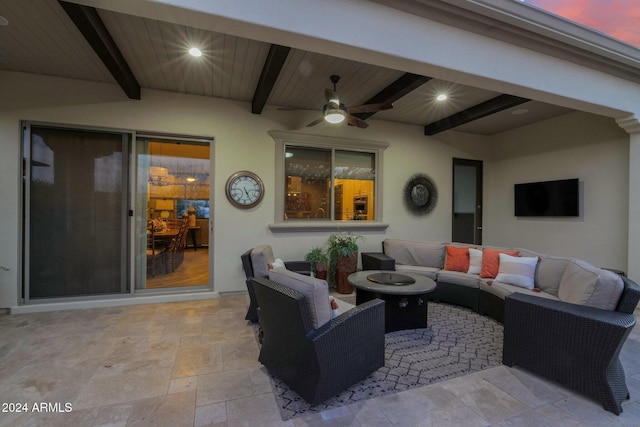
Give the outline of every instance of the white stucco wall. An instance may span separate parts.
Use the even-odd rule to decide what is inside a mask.
[[[318,134],[388,142],[390,146],[384,153],[384,178],[381,184],[384,195],[383,218],[391,226],[384,232],[366,232],[361,251],[379,251],[384,237],[401,237],[419,240],[446,240],[450,238],[451,220],[451,165],[453,157],[478,158],[480,151],[477,146],[461,143],[443,143],[425,136],[421,127],[401,125],[372,120],[367,130],[352,127],[328,128],[324,124],[310,130],[303,126],[315,117],[309,112],[285,112],[269,109],[261,115],[251,115],[249,103],[144,90],[141,101],[122,101],[87,104],[82,94],[94,86],[90,83],[53,78],[3,73],[4,82],[15,77],[14,84],[52,85],[69,93],[62,105],[0,111],[1,174],[3,185],[0,189],[0,197],[6,204],[5,221],[0,222],[0,232],[8,244],[0,245],[0,261],[12,270],[0,274],[0,307],[14,306],[17,302],[17,281],[19,226],[20,140],[20,120],[200,136],[215,137],[212,165],[214,180],[213,196],[214,234],[212,241],[214,290],[218,292],[245,291],[245,285],[239,255],[257,244],[267,243],[272,245],[278,257],[285,259],[298,259],[312,247],[324,244],[329,232],[293,233],[273,233],[267,226],[274,221],[275,143],[268,132],[275,129],[294,130],[298,128]],[[232,207],[224,194],[225,181],[234,172],[247,169],[257,173],[266,184],[266,196],[257,208],[246,212]],[[403,208],[401,196],[403,186],[409,177],[418,172],[425,172],[435,180],[440,195],[437,208],[426,217],[414,217]],[[73,103],[71,93],[78,93],[78,104]]]
[[[630,134],[629,161],[630,174],[629,181],[629,224],[628,237],[629,241],[628,260],[628,275],[636,281],[640,281],[640,133]]]
[[[492,153],[485,163],[485,203],[484,244],[522,247],[543,253],[580,258],[599,266],[627,270],[629,165],[629,135],[617,126],[614,120],[585,113],[571,113],[551,120],[494,136],[490,145]],[[519,218],[514,216],[514,184],[519,183],[561,179],[579,178],[581,193],[581,216],[576,218]]]
[[[452,157],[485,160],[484,243],[489,244],[524,247],[545,253],[581,258],[598,265],[626,270],[628,221],[629,137],[610,119],[585,113],[572,114],[491,137],[481,137],[452,132],[438,140],[422,135],[422,128],[370,120],[371,126],[366,130],[348,127],[312,129],[318,134],[388,142],[390,146],[384,153],[384,178],[381,184],[384,195],[384,222],[391,224],[385,232],[366,232],[361,251],[380,251],[380,241],[387,237],[445,241],[451,238]],[[272,233],[267,226],[274,221],[275,149],[269,130],[296,130],[312,119],[309,112],[285,112],[269,109],[262,115],[252,115],[247,103],[145,90],[141,101],[108,102],[93,104],[65,100],[64,106],[0,111],[0,175],[2,179],[0,198],[5,202],[4,219],[0,224],[3,243],[0,247],[0,262],[12,270],[0,273],[0,307],[16,306],[18,298],[17,273],[19,262],[19,246],[20,120],[24,120],[214,137],[215,147],[212,163],[214,178],[214,219],[213,272],[214,290],[220,292],[245,290],[239,255],[254,245],[268,242],[282,259],[298,259],[312,246],[323,244],[329,232]],[[579,218],[558,220],[518,219],[513,216],[513,183],[579,177],[584,187],[583,215]],[[256,172],[266,183],[266,197],[255,210],[241,211],[231,207],[223,193],[227,176],[243,168]],[[406,180],[417,171],[427,173],[436,181],[440,199],[436,209],[426,217],[413,217],[402,206],[401,192]],[[62,87],[81,94],[93,84],[60,79],[31,76],[30,81]],[[15,82],[25,82],[24,74]],[[5,73],[3,77],[10,78],[14,73]]]

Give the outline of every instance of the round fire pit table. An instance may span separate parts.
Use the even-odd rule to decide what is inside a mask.
[[[348,282],[356,288],[356,305],[378,298],[385,301],[385,332],[389,332],[406,329],[427,328],[427,294],[435,289],[436,284],[433,280],[421,275],[406,273],[399,273],[392,271],[367,270],[354,273],[348,276]]]

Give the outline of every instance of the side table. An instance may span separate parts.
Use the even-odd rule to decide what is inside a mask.
[[[362,270],[386,270],[395,271],[395,260],[388,256],[383,253],[373,252],[363,252],[361,254]]]

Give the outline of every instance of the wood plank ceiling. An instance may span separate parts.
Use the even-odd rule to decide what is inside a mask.
[[[336,88],[341,102],[348,106],[381,102],[392,102],[395,108],[377,113],[358,114],[363,121],[372,116],[380,120],[423,126],[428,136],[450,129],[482,134],[491,134],[565,113],[572,110],[424,76],[418,76],[396,70],[200,29],[53,0],[0,0],[0,12],[11,24],[1,28],[0,69],[102,82],[117,82],[131,99],[139,99],[140,88],[152,89],[251,102],[253,113],[260,114],[266,105],[283,108],[316,111],[320,112],[325,102],[324,89],[332,87],[328,77],[333,74],[342,76]],[[192,58],[186,52],[191,45],[198,45],[203,53],[202,58]],[[433,100],[438,93],[447,93],[449,97],[445,103]],[[527,109],[530,113],[516,116],[510,114],[517,109]]]

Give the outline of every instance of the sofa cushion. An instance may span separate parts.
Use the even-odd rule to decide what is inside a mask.
[[[504,253],[513,256],[519,256],[519,250],[508,250],[488,248],[483,248],[482,263],[482,267],[480,272],[480,276],[484,278],[495,278],[498,273],[499,269],[499,254]]]
[[[569,258],[556,257],[545,255],[540,255],[540,260],[537,268],[535,282],[537,287],[546,292],[553,295],[558,296],[558,291],[562,277],[567,266],[570,262]]]
[[[450,245],[446,245],[446,257],[445,261],[444,270],[452,271],[467,272],[469,268],[469,247],[462,247]]]
[[[534,280],[538,258],[536,257],[516,257],[503,253],[499,253],[499,270],[495,281],[531,289],[534,288]]]
[[[482,267],[482,250],[480,249],[469,248],[470,264],[469,268],[467,272],[470,274],[480,274]]]
[[[543,292],[536,292],[531,289],[503,283],[496,280],[480,280],[480,290],[486,292],[490,293],[504,300],[506,296],[516,292],[531,295],[538,297],[556,300],[560,299],[556,296]]]
[[[463,286],[471,288],[478,288],[480,280],[479,276],[475,274],[470,274],[462,272],[442,270],[437,275],[437,281],[439,282]]]
[[[400,273],[411,273],[421,275],[431,279],[436,280],[437,275],[440,269],[432,267],[426,267],[411,265],[400,265],[396,264],[396,271]]]
[[[442,269],[444,265],[445,249],[445,244],[441,243],[425,242],[396,239],[385,239],[383,243],[384,245],[384,253],[390,257],[395,259],[396,264],[410,265]]]
[[[514,248],[514,249],[519,251],[520,252],[519,256],[524,257],[539,257],[542,255],[538,253],[524,248]]]
[[[302,293],[305,297],[314,329],[316,329],[332,319],[332,312],[329,300],[329,294],[328,285],[326,281],[297,273],[283,268],[276,268],[268,272],[269,279]]]
[[[561,280],[558,292],[558,297],[563,301],[608,310],[615,310],[624,286],[621,278],[615,273],[595,267],[583,261],[577,260],[571,260],[565,270]]]
[[[253,248],[251,252],[251,259],[254,275],[256,277],[267,277],[269,270],[269,265],[275,263],[275,258],[272,249],[270,245],[260,245]]]

